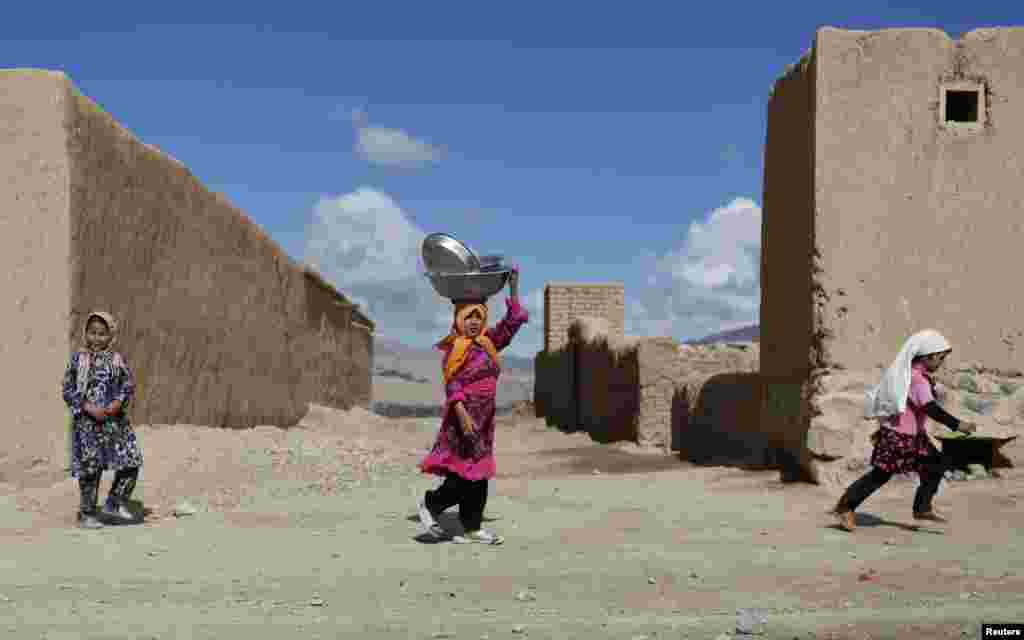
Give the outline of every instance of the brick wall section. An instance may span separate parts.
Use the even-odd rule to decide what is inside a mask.
[[[639,445],[663,448],[670,448],[673,425],[678,423],[681,417],[673,415],[675,393],[684,376],[684,361],[679,356],[679,345],[674,339],[661,337],[642,340],[637,346],[636,355],[638,373],[637,377],[639,396],[638,414],[636,418],[635,440]]]
[[[33,249],[31,263],[8,251],[6,273],[18,273],[22,313],[8,317],[16,333],[32,337],[18,361],[32,363],[30,375],[19,376],[19,387],[3,386],[3,400],[33,409],[22,415],[14,441],[50,440],[48,458],[61,450],[65,420],[58,384],[70,350],[78,346],[83,317],[94,308],[112,312],[123,325],[119,347],[135,372],[139,390],[130,412],[136,423],[187,423],[229,427],[296,424],[311,402],[339,408],[369,405],[373,325],[340,293],[307,268],[294,263],[259,226],[220,195],[207,190],[181,163],[139,140],[96,104],[78,93],[64,74],[27,70],[0,72],[0,136],[0,175],[5,174],[14,197],[5,200],[4,218],[29,224],[7,226],[4,242]],[[4,289],[17,301],[19,289]]]
[[[568,331],[573,321],[581,317],[598,317],[608,320],[612,328],[612,336],[622,339],[624,330],[624,286],[620,283],[548,283],[545,288],[544,301],[545,351],[553,352],[563,348],[568,342]]]

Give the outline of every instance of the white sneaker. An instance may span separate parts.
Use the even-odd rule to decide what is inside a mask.
[[[421,499],[417,504],[417,511],[420,523],[429,531],[438,527],[436,519],[429,509],[427,508],[423,499]]]
[[[102,510],[102,514],[107,517],[123,523],[135,521],[135,516],[122,505],[113,503],[109,501],[104,504]]]
[[[502,536],[494,534],[486,530],[482,529],[474,532],[467,532],[462,536],[455,536],[452,541],[457,544],[463,544],[476,543],[490,545],[499,545],[503,544],[505,540]]]
[[[450,536],[438,523],[434,514],[426,507],[425,502],[421,499],[417,505],[417,513],[421,524],[428,535],[438,540],[443,540]]]

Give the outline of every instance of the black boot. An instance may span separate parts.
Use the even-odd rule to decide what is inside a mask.
[[[124,506],[134,490],[138,473],[138,468],[129,468],[116,471],[109,495],[103,507],[103,514],[114,521],[121,523],[132,522],[137,518]]]
[[[86,529],[94,529],[103,528],[103,523],[97,518],[97,504],[99,483],[100,479],[99,474],[89,476],[83,475],[79,477],[80,499],[80,506],[78,516],[78,527]]]

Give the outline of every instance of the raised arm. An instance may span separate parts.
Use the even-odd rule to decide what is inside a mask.
[[[508,346],[513,338],[524,323],[528,322],[528,311],[519,303],[517,298],[511,297],[506,299],[507,310],[505,317],[492,328],[488,329],[485,333],[499,351]]]

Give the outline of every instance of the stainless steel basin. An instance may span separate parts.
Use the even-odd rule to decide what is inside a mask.
[[[443,233],[434,233],[427,236],[423,241],[421,251],[424,264],[428,272],[438,274],[460,274],[480,271],[481,265],[476,255],[466,246],[451,236]]]

